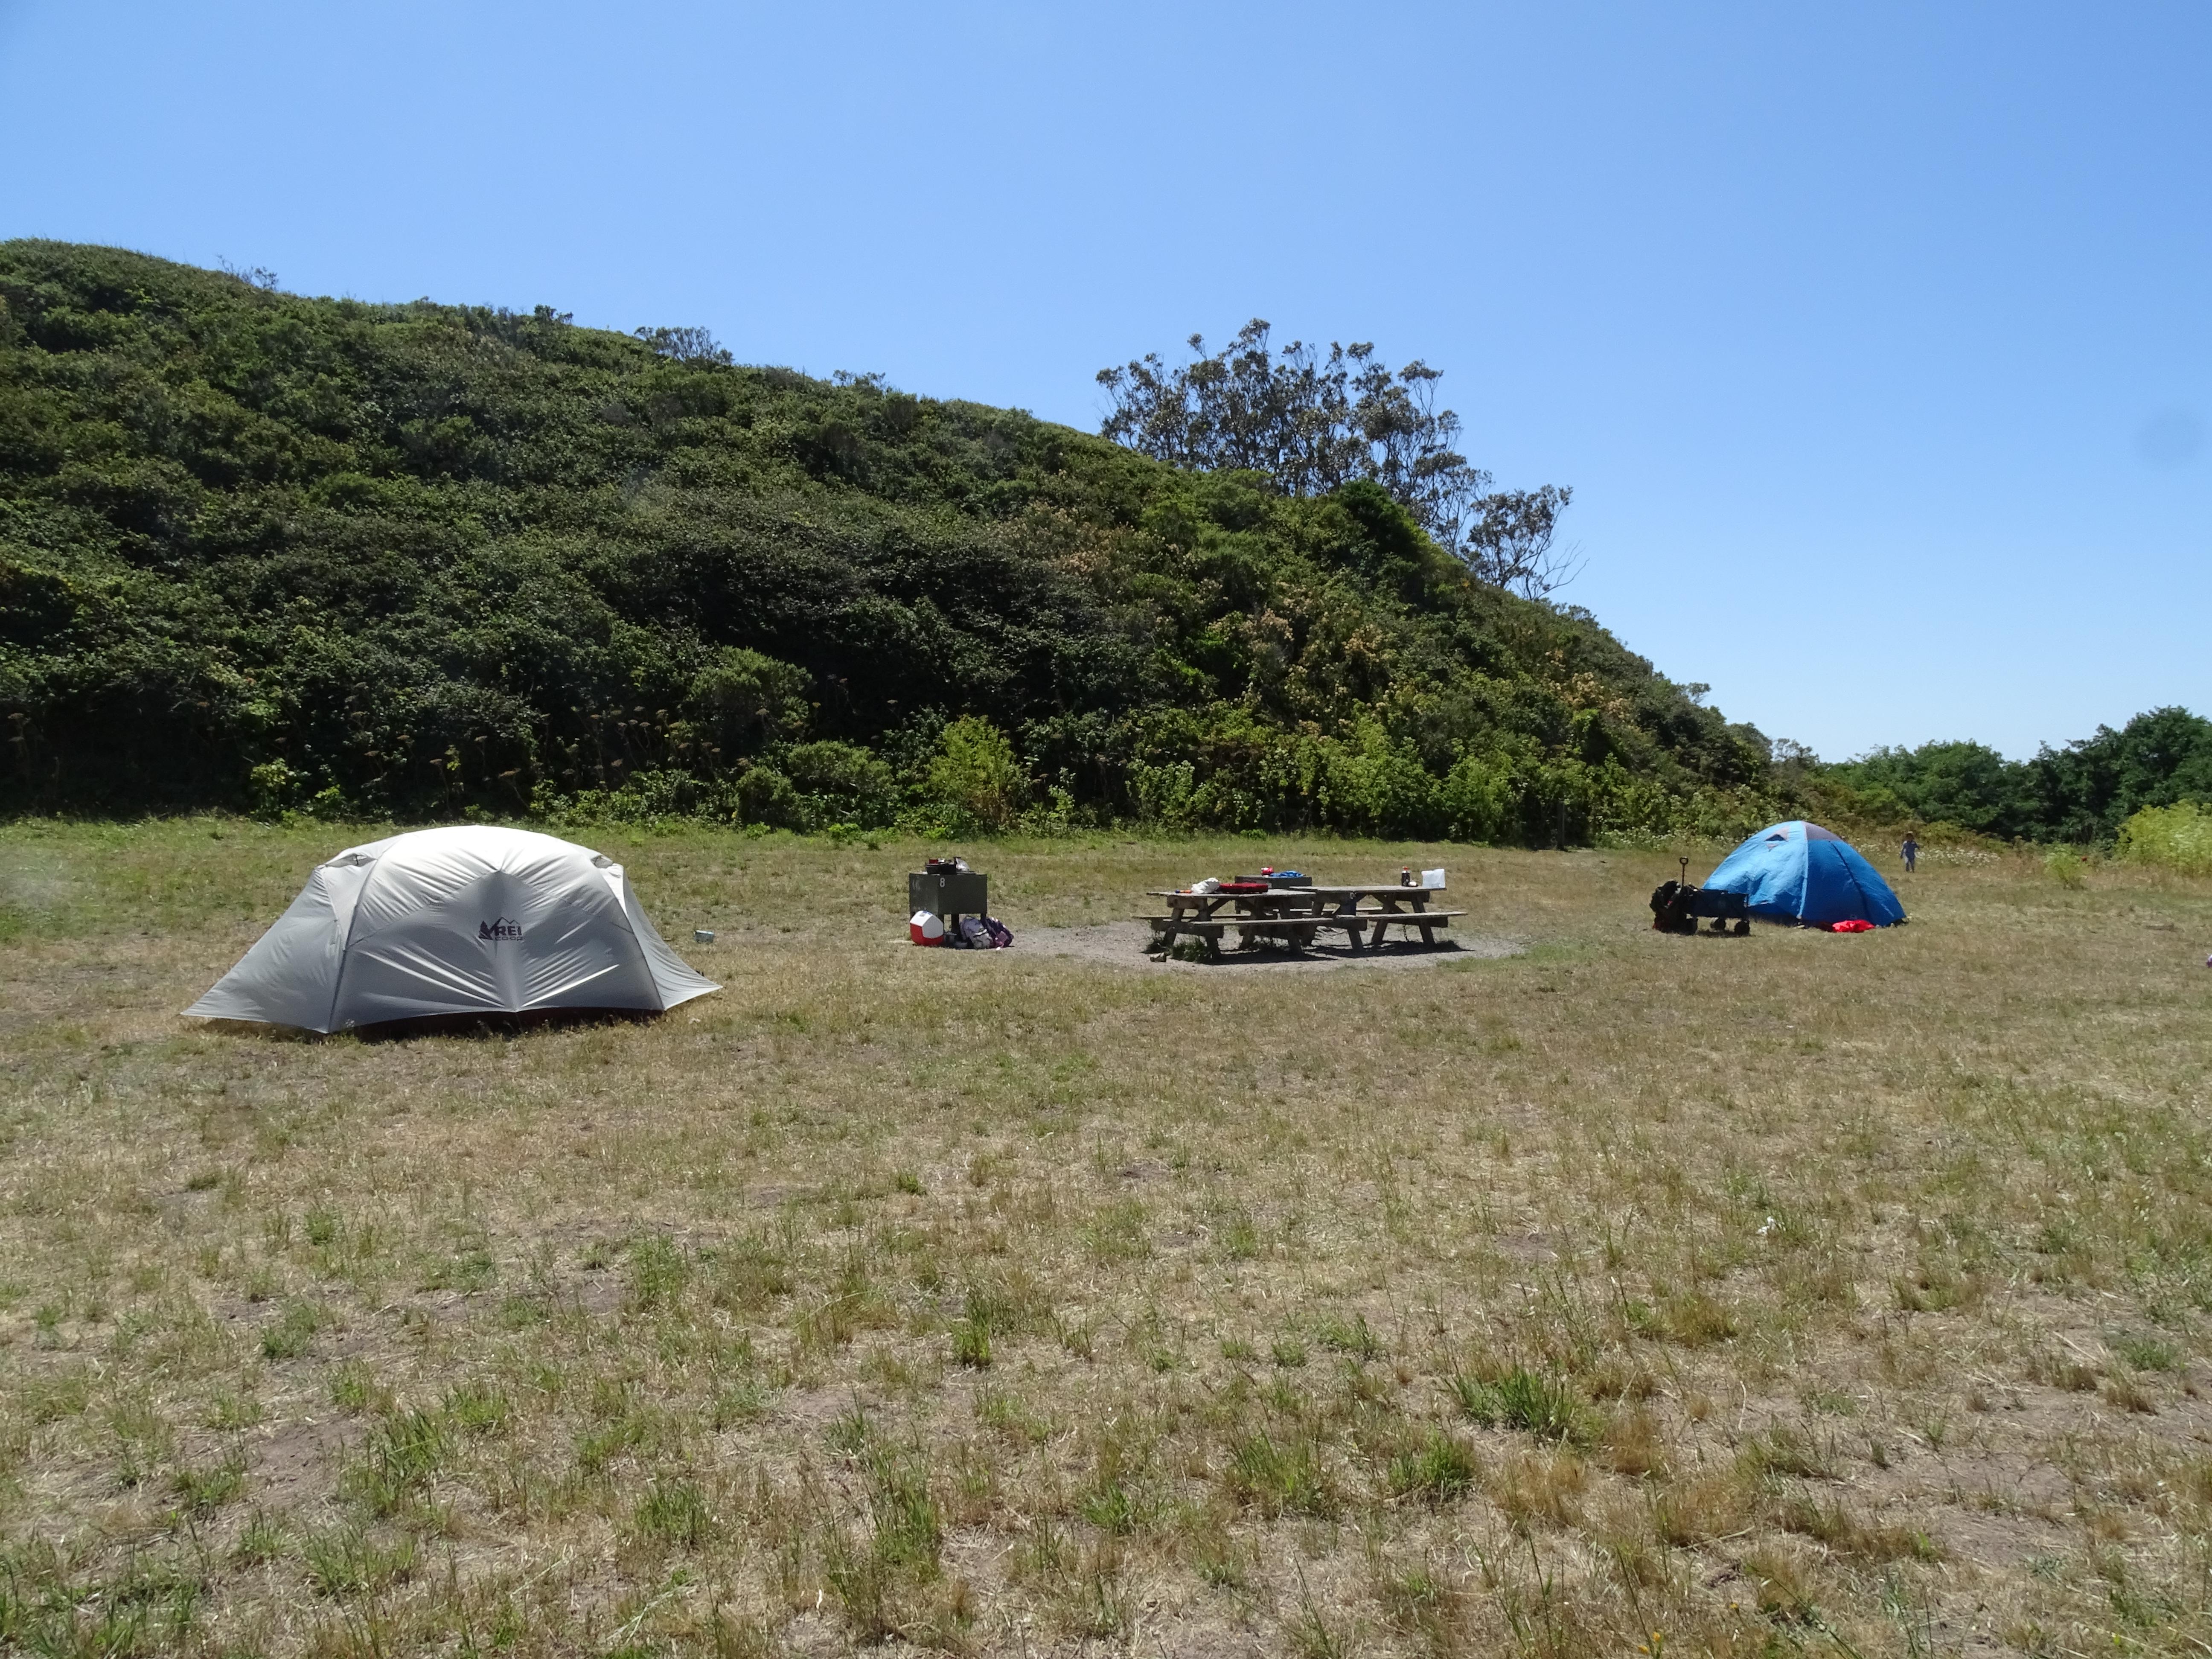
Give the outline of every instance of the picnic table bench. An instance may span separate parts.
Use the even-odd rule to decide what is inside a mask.
[[[1152,891],[1146,896],[1166,901],[1167,914],[1139,916],[1154,929],[1152,950],[1170,949],[1179,936],[1202,939],[1217,956],[1223,934],[1236,930],[1239,949],[1253,949],[1262,937],[1280,939],[1300,949],[1311,945],[1317,931],[1343,931],[1355,951],[1382,942],[1386,928],[1419,929],[1425,944],[1435,944],[1435,931],[1467,912],[1429,908],[1446,890],[1407,886],[1394,883],[1346,886],[1285,886],[1251,892]]]

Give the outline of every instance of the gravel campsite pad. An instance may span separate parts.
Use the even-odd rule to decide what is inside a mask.
[[[1038,928],[1018,934],[1015,950],[1140,969],[1208,972],[1231,970],[1285,972],[1321,970],[1354,966],[1399,968],[1429,967],[1456,960],[1500,959],[1524,953],[1526,943],[1509,938],[1466,935],[1439,940],[1436,945],[1395,940],[1356,951],[1346,944],[1316,945],[1303,950],[1261,949],[1246,951],[1225,945],[1217,961],[1156,960],[1149,947],[1153,933],[1146,923],[1133,921]]]

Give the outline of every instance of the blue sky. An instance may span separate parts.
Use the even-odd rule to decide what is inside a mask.
[[[0,232],[120,244],[195,263],[267,266],[295,291],[558,307],[589,325],[704,324],[743,360],[878,372],[914,392],[1001,403],[1095,428],[1099,367],[1266,316],[1282,337],[1363,339],[1441,368],[1473,458],[1506,484],[1571,483],[1584,574],[1565,595],[1731,715],[1838,758],[1881,744],[1973,736],[2017,756],[2167,702],[2212,713],[2212,10],[2201,5],[1057,7],[145,4],[0,1]]]

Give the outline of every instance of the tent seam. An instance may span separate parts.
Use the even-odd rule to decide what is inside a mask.
[[[1876,907],[1869,901],[1866,890],[1859,880],[1850,860],[1839,860],[1859,901],[1859,914],[1862,918],[1869,920]]]
[[[629,886],[626,866],[621,866],[621,878],[623,892],[618,897],[617,910],[625,932],[631,939],[639,965],[642,967],[659,1007],[658,1012],[667,1012],[669,1006],[665,991],[654,970],[650,953],[647,951],[630,922],[628,903],[620,901],[627,897]]]
[[[363,877],[344,935],[340,941],[337,973],[334,977],[330,1006],[326,1013],[325,1035],[336,1027],[336,1007],[349,960],[350,944],[358,919],[361,896],[382,860],[384,854],[379,854]]]

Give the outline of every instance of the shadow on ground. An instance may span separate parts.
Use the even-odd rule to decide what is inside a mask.
[[[1263,947],[1246,951],[1227,947],[1216,960],[1153,960],[1151,927],[1138,921],[1073,927],[1031,928],[1018,936],[1014,951],[1069,957],[1153,971],[1221,972],[1293,972],[1352,967],[1401,968],[1431,966],[1454,960],[1503,958],[1523,953],[1526,943],[1502,937],[1462,935],[1430,945],[1413,940],[1396,940],[1355,950],[1346,943],[1317,944],[1303,950]]]

